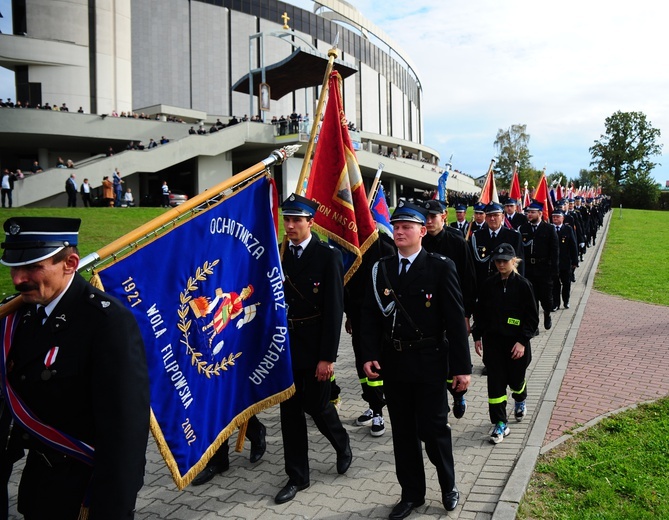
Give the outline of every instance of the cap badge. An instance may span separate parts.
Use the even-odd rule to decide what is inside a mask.
[[[18,223],[12,223],[9,228],[9,231],[10,235],[17,235],[20,233],[21,229]]]

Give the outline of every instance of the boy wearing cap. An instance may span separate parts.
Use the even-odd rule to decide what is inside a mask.
[[[18,509],[27,520],[47,518],[78,518],[81,513],[97,519],[133,518],[137,493],[142,486],[149,425],[149,386],[143,341],[133,315],[117,300],[94,288],[77,273],[79,255],[77,250],[79,219],[19,217],[5,221],[2,264],[10,267],[12,280],[24,304],[4,320],[3,327],[15,327],[13,335],[3,334],[5,344],[0,365],[4,397],[13,410],[14,426],[9,442],[10,451],[21,454],[27,449],[28,453],[19,488]],[[58,442],[62,436],[68,436],[71,443]]]
[[[518,201],[512,198],[509,198],[504,205],[505,216],[511,224],[516,231],[520,226],[522,224],[526,223],[527,219],[525,215],[517,211]]]
[[[474,213],[473,220],[470,224],[471,230],[468,230],[468,235],[470,235],[465,238],[470,238],[472,234],[485,226],[485,204],[481,203],[476,203],[474,206]]]
[[[279,504],[292,500],[298,492],[309,487],[308,435],[305,412],[311,416],[319,430],[331,443],[337,454],[336,469],[339,474],[345,474],[352,460],[349,437],[340,420],[334,405],[330,402],[331,384],[339,343],[343,313],[343,264],[340,252],[322,241],[311,232],[318,203],[293,193],[282,204],[284,228],[290,244],[283,253],[282,264],[285,277],[284,286],[288,308],[288,322],[293,376],[296,392],[292,397],[279,405],[286,472],[290,480],[275,497],[275,502]]]
[[[488,369],[487,384],[490,419],[494,426],[490,438],[490,443],[499,444],[509,433],[507,411],[507,385],[511,390],[514,404],[514,416],[517,421],[522,421],[527,412],[525,403],[527,392],[525,374],[531,360],[531,348],[530,341],[537,327],[539,319],[531,283],[518,274],[517,267],[520,260],[511,244],[503,243],[495,247],[492,253],[492,261],[496,264],[497,272],[485,281],[480,290],[474,317],[474,326],[472,330],[476,352],[483,360]]]
[[[466,219],[466,214],[467,206],[463,204],[459,204],[455,206],[456,217],[456,221],[450,224],[450,226],[458,230],[462,233],[463,237],[467,236],[468,229],[469,227],[469,223]]]
[[[380,259],[374,266],[363,313],[368,317],[368,324],[363,333],[364,371],[371,380],[383,375],[387,406],[392,424],[393,443],[397,477],[402,490],[401,499],[388,517],[395,520],[405,518],[416,508],[424,504],[426,488],[421,441],[425,443],[428,456],[437,469],[444,507],[450,512],[458,505],[459,493],[456,487],[450,428],[448,424],[448,396],[446,379],[449,373],[453,374],[452,387],[459,391],[467,390],[470,380],[471,364],[462,298],[455,266],[449,258],[422,249],[421,241],[427,232],[425,208],[401,200],[391,219],[398,254]]]
[[[449,258],[455,263],[463,299],[467,327],[469,331],[469,319],[472,314],[476,298],[476,275],[473,260],[468,246],[464,238],[457,229],[445,225],[446,219],[446,206],[438,200],[429,200],[422,206],[427,210],[426,225],[427,233],[422,241],[422,245],[427,252],[440,254]],[[453,414],[458,419],[462,418],[466,410],[466,401],[464,397],[465,391],[456,391],[449,385],[449,390],[454,399]],[[452,382],[449,376],[448,383]]]

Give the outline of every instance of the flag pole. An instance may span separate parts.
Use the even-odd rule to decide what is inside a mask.
[[[309,139],[305,153],[302,166],[295,191],[296,194],[302,195],[305,191],[305,186],[308,175],[309,165],[315,143],[315,139],[322,116],[323,108],[329,89],[329,79],[333,69],[334,61],[338,56],[338,51],[336,47],[336,43],[338,39],[338,34],[334,46],[328,52],[328,62],[321,89],[321,93],[319,97]]]
[[[368,199],[370,209],[377,194],[377,192],[381,175],[384,167],[384,163],[379,163],[379,165],[373,181],[372,185],[370,189]]]
[[[490,179],[491,173],[493,170],[496,159],[492,158],[489,167],[486,174],[486,180],[484,183],[483,189],[481,190],[481,194],[483,194],[484,190],[488,188],[488,182]],[[472,216],[472,219],[468,228],[468,232],[465,238],[468,242],[472,233],[472,228],[474,221],[474,216]]]
[[[137,247],[138,243],[154,237],[161,231],[174,225],[179,220],[186,217],[188,213],[195,213],[201,206],[214,204],[217,199],[232,192],[235,187],[261,173],[273,165],[282,163],[299,149],[300,145],[290,145],[274,151],[267,158],[200,194],[196,195],[182,204],[171,209],[98,250],[82,258],[79,264],[78,271],[83,271],[93,266],[117,257]],[[18,295],[0,307],[0,318],[4,317],[17,310],[23,302],[22,296]]]

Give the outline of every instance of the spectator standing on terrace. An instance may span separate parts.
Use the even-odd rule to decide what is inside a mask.
[[[91,187],[89,183],[88,178],[84,178],[83,182],[81,186],[80,191],[81,196],[84,207],[91,207]]]
[[[66,180],[65,187],[68,198],[67,207],[76,207],[77,185],[75,179],[75,175],[74,173]]]
[[[32,166],[31,169],[32,173],[39,173],[43,171],[43,168],[40,166],[38,161],[34,161]]]
[[[7,208],[12,208],[12,194],[14,187],[14,183],[17,177],[6,168],[3,171],[1,179],[1,192],[2,208],[9,207]]]
[[[163,181],[162,190],[162,206],[166,208],[169,207],[170,203],[169,197],[170,193],[169,187],[168,186],[167,181]]]
[[[108,176],[104,176],[102,181],[103,193],[104,206],[109,207],[114,207],[114,187],[112,182]]]

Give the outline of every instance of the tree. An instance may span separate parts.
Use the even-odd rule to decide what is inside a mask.
[[[662,145],[657,142],[661,135],[660,130],[653,128],[643,112],[624,112],[618,111],[605,120],[606,133],[602,135],[589,150],[593,159],[590,165],[595,167],[595,171],[603,187],[612,195],[618,195],[628,189],[634,192],[633,200],[637,200],[641,196],[641,192],[646,191],[646,195],[657,198],[653,193],[650,175],[653,169],[657,164],[651,161],[651,157],[661,155]]]
[[[514,124],[508,130],[498,129],[494,145],[497,151],[498,157],[495,168],[500,170],[500,175],[495,178],[500,182],[500,186],[509,186],[511,181],[515,161],[519,162],[518,172],[521,183],[524,183],[523,172],[532,169],[530,162],[531,155],[528,148],[530,137],[526,130],[526,125]]]
[[[621,196],[621,203],[625,206],[640,209],[655,209],[659,200],[660,194],[660,190],[658,185],[648,172],[640,172],[633,175],[629,175],[625,183]]]

